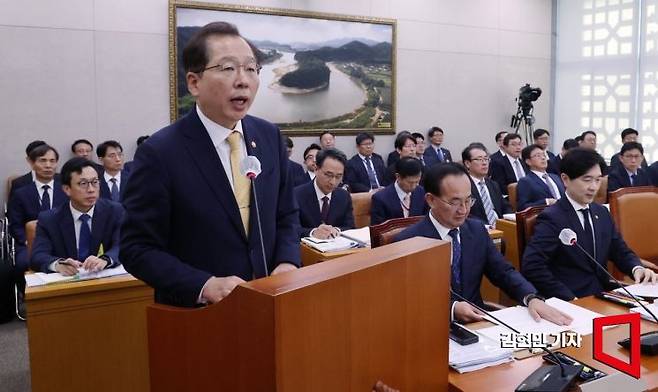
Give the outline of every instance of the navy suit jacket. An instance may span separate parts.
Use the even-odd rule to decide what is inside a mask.
[[[33,182],[32,172],[31,171],[27,173],[12,180],[10,193],[8,199],[11,200],[15,191],[26,185],[32,184]],[[60,174],[56,173],[54,178],[58,181],[60,180]]]
[[[519,180],[517,187],[517,197],[518,211],[522,211],[528,207],[533,206],[546,205],[546,198],[553,198],[553,196],[548,185],[539,177],[531,171],[528,171],[526,176]],[[560,177],[552,173],[547,173],[549,176],[557,186],[561,197],[564,197],[565,193],[565,188],[563,182]]]
[[[15,240],[17,245],[22,246],[26,245],[25,224],[28,222],[37,219],[40,211],[40,202],[39,194],[33,182],[30,186],[23,186],[16,190],[13,195],[8,204],[9,232]],[[53,187],[53,193],[52,208],[55,208],[67,202],[69,197],[62,191],[62,185],[56,178]]]
[[[623,170],[623,165],[619,157],[620,153],[619,152],[614,154],[611,158],[609,167],[611,171],[617,168],[622,168]],[[643,157],[643,159],[641,163],[641,167],[642,169],[646,169],[648,168],[648,164],[646,160],[647,159]]]
[[[300,238],[309,236],[312,230],[322,224],[320,207],[313,181],[296,187],[294,193],[299,206],[299,217],[301,225],[298,232]],[[351,196],[347,191],[341,188],[337,188],[332,192],[329,207],[328,218],[326,224],[346,230],[355,228]]]
[[[73,217],[68,202],[56,208],[39,214],[35,240],[33,246],[31,257],[31,268],[36,271],[50,273],[49,265],[54,261],[60,258],[72,258],[79,261]],[[105,256],[109,257],[107,269],[119,266],[119,233],[124,211],[121,204],[99,198],[94,208],[94,212],[91,222],[92,245],[90,251],[90,255],[97,255],[102,243]]]
[[[404,217],[400,200],[395,188],[395,184],[391,184],[381,190],[374,193],[372,197],[371,208],[371,225],[382,223],[390,219]],[[422,186],[417,186],[410,196],[410,204],[409,217],[423,215],[428,212],[428,207],[425,201],[425,191]]]
[[[488,178],[485,178],[485,183],[489,193],[494,209],[500,219],[505,214],[512,213],[513,211],[509,203],[503,196],[497,183]],[[469,175],[469,179],[471,182],[471,194],[475,201],[469,213],[469,217],[478,219],[482,221],[486,224],[488,224],[488,220],[480,194],[478,187]]]
[[[608,175],[608,192],[612,192],[621,188],[629,187],[634,186],[642,186],[653,185],[650,177],[644,169],[638,169],[636,179],[633,185],[631,185],[629,176],[623,165],[619,166],[611,169]]]
[[[497,182],[501,191],[504,195],[508,195],[508,185],[517,182],[516,176],[509,159],[503,157],[500,159],[490,161],[490,175],[492,179]],[[520,160],[523,168],[527,176],[530,171],[526,164]]]
[[[305,172],[300,164],[289,159],[288,160],[288,166],[287,171],[289,178],[290,182],[295,186],[300,185],[306,182],[304,178]]]
[[[430,167],[437,163],[452,162],[451,154],[449,150],[441,146],[440,148],[443,154],[444,160],[440,162],[436,151],[433,145],[430,143],[426,148],[423,155],[424,157],[425,166]]]
[[[156,301],[179,306],[195,306],[203,286],[211,276],[222,277],[234,275],[246,280],[265,276],[264,262],[270,272],[283,261],[300,266],[300,249],[297,235],[298,213],[287,174],[288,158],[277,127],[267,121],[249,116],[242,119],[245,145],[248,154],[256,156],[261,162],[262,172],[255,180],[266,260],[263,260],[259,237],[255,204],[252,199],[250,208],[249,233],[245,234],[237,203],[224,168],[210,137],[194,109],[187,115],[156,133],[138,147],[130,180],[126,184],[123,202],[126,212],[121,231],[120,259],[129,272],[155,288]]]
[[[358,154],[357,154],[348,160],[345,170],[345,176],[344,183],[348,184],[352,193],[363,192],[367,192],[371,190],[370,182],[367,171],[362,160]],[[382,157],[373,153],[371,157],[371,162],[380,186],[385,186],[384,177],[386,168],[383,161]]]
[[[104,171],[101,166],[99,173],[100,189],[100,198],[111,200],[111,194],[110,187],[104,177]],[[125,165],[123,170],[121,170],[121,181],[119,185],[119,191],[120,197],[119,201],[123,200],[125,193],[126,185],[130,177],[130,171],[125,168]]]
[[[398,161],[399,159],[400,161],[400,155],[398,151],[396,150],[394,150],[388,154],[387,159],[386,166],[388,167],[392,165]]]
[[[649,175],[651,181],[653,186],[658,186],[658,161],[652,164],[648,169]]]
[[[480,287],[483,275],[487,277],[494,285],[505,291],[508,295],[521,303],[526,295],[537,292],[535,288],[502,256],[493,243],[481,221],[468,218],[460,228],[460,238],[462,253],[461,272],[462,292],[458,294],[482,307],[483,303],[480,292]],[[395,242],[418,236],[437,239],[441,239],[439,234],[429,217],[428,215],[421,221],[405,229],[395,237]],[[450,302],[460,301],[454,297]]]
[[[554,204],[548,207],[538,216],[533,235],[524,252],[521,266],[522,272],[539,290],[545,297],[557,297],[567,301],[576,297],[583,297],[601,292],[607,289],[608,276],[595,267],[592,262],[578,247],[562,245],[558,237],[561,230],[570,227],[580,239],[585,235],[584,230],[574,209],[568,199],[564,197]],[[596,261],[606,269],[608,260],[612,260],[618,268],[626,274],[631,275],[633,267],[641,265],[639,259],[628,247],[615,227],[609,211],[601,205],[594,203],[590,204],[590,218],[593,223],[596,248]]]
[[[546,169],[548,173],[552,173],[558,175],[559,177],[560,173],[560,169],[559,165],[560,161],[558,158],[558,156],[550,151],[546,151],[549,157],[547,163],[548,164],[547,169]]]

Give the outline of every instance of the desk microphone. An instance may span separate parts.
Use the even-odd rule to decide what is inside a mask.
[[[566,365],[551,351],[544,347],[539,347],[545,352],[554,360],[557,365],[547,366],[542,366],[536,370],[530,375],[516,388],[515,392],[524,391],[541,391],[545,392],[562,391],[566,391],[582,370],[583,366]],[[468,300],[450,289],[451,294],[482,312],[513,332],[520,334],[520,331],[510,326],[476,304]]]
[[[256,211],[258,230],[263,261],[263,265],[265,273],[265,276],[269,276],[262,232],[262,228],[260,215],[257,196],[255,179],[262,171],[260,162],[257,157],[248,155],[240,162],[240,170],[241,174],[247,177],[251,181],[252,189]]]

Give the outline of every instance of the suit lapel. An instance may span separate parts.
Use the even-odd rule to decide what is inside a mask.
[[[306,209],[311,215],[312,222],[322,222],[320,206],[315,190],[314,181],[309,182],[307,185],[306,191],[308,196],[304,198],[307,206]]]
[[[494,207],[494,208],[500,218],[503,214],[503,209],[501,204],[500,202],[503,196],[498,193],[500,192],[495,191],[492,184],[492,180],[489,179],[485,179],[485,183],[489,192],[490,198]]]
[[[391,189],[387,195],[386,200],[390,208],[393,213],[397,214],[397,216],[403,217],[404,213],[394,184],[391,185]]]
[[[62,205],[59,212],[58,211],[59,216],[58,220],[64,244],[67,254],[72,256],[73,258],[77,259],[78,255],[78,250],[76,244],[76,237],[74,224],[72,215],[70,209],[67,205]]]
[[[538,176],[534,173],[529,171],[528,175],[540,188],[544,190],[544,196],[550,198],[552,197],[552,193],[549,188],[547,184],[543,181],[543,179]]]
[[[576,212],[566,197],[565,198],[561,198],[558,202],[563,210],[568,222],[569,227],[577,233],[578,238],[582,238],[586,235],[584,229]],[[582,260],[580,267],[593,272],[595,267],[591,265],[589,261],[581,257],[577,258]],[[571,247],[572,252],[582,253],[581,249],[576,249],[575,247]]]

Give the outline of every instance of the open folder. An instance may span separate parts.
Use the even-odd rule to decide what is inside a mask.
[[[114,268],[107,269],[96,272],[87,272],[84,270],[79,270],[78,274],[70,276],[65,276],[59,273],[43,273],[41,272],[25,275],[26,283],[27,287],[41,286],[51,284],[95,279],[114,276],[118,275],[127,274],[127,273],[122,264]]]

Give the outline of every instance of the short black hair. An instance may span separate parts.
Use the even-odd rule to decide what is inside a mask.
[[[112,140],[108,140],[98,145],[96,149],[96,153],[99,158],[103,158],[104,157],[106,153],[108,148],[111,147],[121,150],[123,153],[123,149],[121,145],[121,144],[116,141]]]
[[[81,174],[83,169],[86,167],[91,167],[98,174],[94,165],[94,163],[87,159],[82,157],[74,157],[69,160],[62,166],[60,176],[61,174],[61,183],[64,185],[71,186],[71,181],[72,173],[76,173]]]
[[[395,172],[403,178],[412,176],[416,176],[421,175],[423,166],[419,159],[412,157],[403,157],[395,163]]]
[[[136,141],[137,146],[141,145],[144,142],[151,136],[149,135],[145,135],[138,137]]]
[[[418,132],[414,132],[413,134],[412,132],[412,135],[415,139],[422,138],[420,139],[425,140],[425,138],[423,134]]]
[[[394,144],[395,149],[403,150],[402,149],[408,140],[411,140],[416,145],[416,141],[414,137],[409,133],[400,133],[396,138]]]
[[[75,149],[76,145],[81,144],[87,144],[93,151],[93,144],[89,141],[86,139],[79,139],[75,141],[74,141],[72,145],[71,146],[71,152],[75,153]]]
[[[583,136],[581,135],[579,135],[574,138],[574,139],[578,144],[583,141]]]
[[[31,151],[37,147],[42,145],[46,145],[47,144],[45,141],[41,140],[37,140],[30,142],[26,147],[25,152],[27,157],[28,156],[29,157]]]
[[[335,135],[329,130],[326,130],[322,131],[319,137],[320,141],[324,135],[328,134],[335,138]]]
[[[584,140],[586,135],[590,134],[594,136],[595,137],[597,136],[596,132],[595,132],[591,130],[587,130],[583,132],[582,132],[581,136],[582,140]]]
[[[548,130],[539,128],[540,129],[536,129],[533,133],[533,139],[537,139],[545,134],[550,136],[550,132]]]
[[[367,140],[371,140],[373,143],[375,140],[375,138],[373,134],[366,132],[362,132],[357,135],[355,141],[356,139],[356,144],[357,146],[362,144],[363,142]]]
[[[602,173],[605,173],[607,167],[604,160],[596,151],[586,148],[577,147],[568,151],[562,159],[560,163],[560,172],[563,173],[572,180],[582,176],[595,166],[599,166]]]
[[[509,133],[510,132],[504,131],[500,131],[496,133],[495,138],[496,143],[498,143],[504,136],[505,135]]]
[[[506,146],[508,146],[510,141],[514,139],[517,139],[522,140],[521,136],[519,134],[515,133],[509,133],[504,137],[503,141],[503,145]]]
[[[567,151],[571,149],[579,147],[578,146],[578,141],[570,138],[571,139],[566,139],[563,143],[562,149],[567,150]]]
[[[623,155],[625,152],[636,149],[640,151],[641,154],[644,154],[643,146],[639,143],[637,142],[628,142],[623,144],[620,151],[620,155]]]
[[[304,150],[303,157],[305,160],[307,155],[311,150],[322,150],[322,149],[318,144],[314,143],[313,143]]]
[[[474,149],[478,149],[482,150],[486,153],[488,154],[488,152],[485,146],[481,143],[477,142],[474,142],[470,144],[462,151],[461,157],[462,155],[462,161],[471,161],[471,151]]]
[[[345,168],[347,162],[347,158],[345,154],[341,151],[337,149],[333,148],[328,148],[330,149],[321,150],[317,153],[316,158],[316,164],[318,168],[321,168],[324,162],[328,158],[332,158],[342,163]]]
[[[444,132],[441,128],[437,126],[432,126],[428,131],[428,136],[429,138],[433,137],[433,135],[437,132],[441,132],[439,133],[444,134]]]
[[[202,72],[210,60],[208,54],[208,48],[207,41],[210,36],[233,36],[243,38],[251,49],[257,62],[260,62],[261,53],[250,41],[240,35],[239,31],[235,25],[225,22],[211,22],[198,30],[189,40],[185,46],[182,53],[182,58],[183,68],[186,73],[191,72],[198,73]]]
[[[621,133],[621,138],[622,140],[627,136],[631,134],[639,135],[638,131],[632,128],[625,128]]]
[[[531,156],[534,150],[538,149],[542,151],[544,150],[538,145],[536,144],[532,144],[523,148],[521,154],[522,160],[524,161],[531,158]]]
[[[283,135],[282,134],[282,139],[287,148],[288,148],[292,149],[294,146],[294,144],[292,140],[289,136]]]
[[[40,145],[39,145],[34,148],[29,152],[28,157],[31,162],[36,162],[37,159],[43,156],[49,152],[49,151],[53,151],[56,157],[57,162],[59,159],[59,155],[56,149],[53,147],[47,144],[42,144]]]
[[[441,184],[444,178],[449,175],[461,176],[462,175],[468,175],[467,171],[462,165],[452,162],[449,162],[438,165],[434,165],[430,167],[430,169],[425,172],[425,177],[423,183],[425,191],[431,193],[436,196],[441,196]]]

